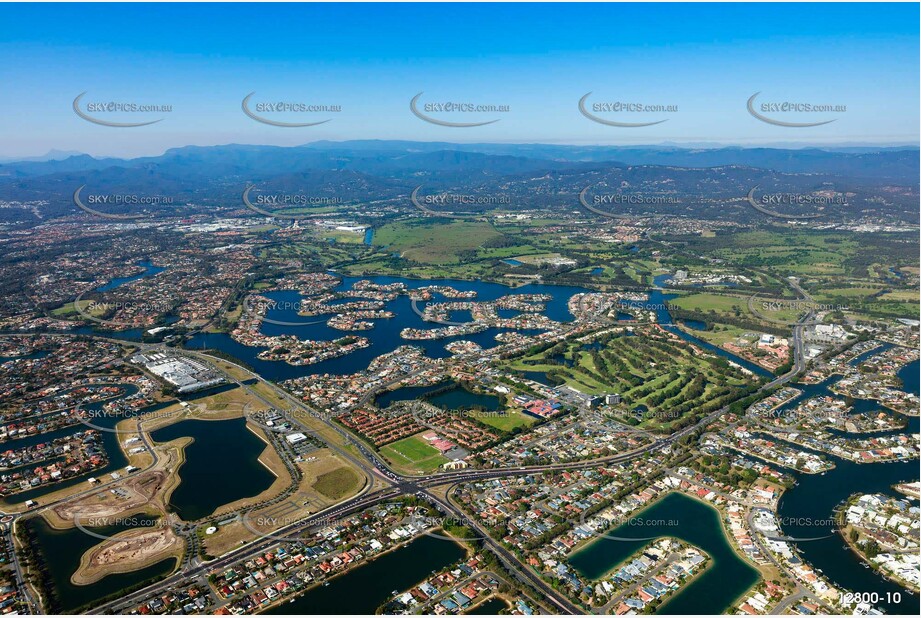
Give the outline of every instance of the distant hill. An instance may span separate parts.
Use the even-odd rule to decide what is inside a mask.
[[[834,215],[854,218],[883,216],[917,221],[919,152],[918,148],[828,149],[715,148],[572,146],[534,144],[461,144],[457,143],[373,141],[317,142],[295,147],[236,145],[173,148],[159,156],[130,159],[96,158],[83,154],[57,159],[0,163],[0,200],[45,201],[43,218],[74,213],[73,191],[85,183],[89,191],[169,196],[187,212],[239,209],[242,190],[251,182],[263,190],[304,192],[319,196],[337,196],[349,203],[389,201],[401,205],[415,186],[424,185],[426,192],[451,191],[504,193],[513,198],[513,208],[574,208],[574,197],[585,187],[596,183],[618,190],[670,197],[669,203],[651,211],[706,217],[749,217],[751,208],[726,209],[756,185],[775,192],[830,190],[852,194],[847,206],[835,210]],[[22,222],[23,210],[0,210],[0,220]],[[647,212],[651,209],[627,207],[626,212]]]
[[[29,157],[0,157],[0,163],[16,162],[43,161],[61,160],[76,156],[82,155],[83,153],[76,151],[63,151],[52,149],[44,155]]]
[[[419,142],[366,140],[340,142],[318,141],[304,147],[324,150],[335,150],[397,152],[427,152],[452,150],[570,162],[596,162],[615,161],[630,165],[659,165],[689,167],[711,167],[729,165],[740,165],[793,173],[823,173],[907,181],[918,180],[919,149],[910,147],[882,148],[863,147],[787,149],[723,147],[709,149],[653,146],[614,147],[608,146],[581,146],[530,144],[454,144],[443,142]]]

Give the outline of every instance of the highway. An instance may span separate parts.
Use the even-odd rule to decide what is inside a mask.
[[[443,501],[427,493],[425,495],[432,501],[445,513],[451,515],[465,522],[465,526],[475,532],[496,555],[507,571],[517,577],[521,581],[546,595],[545,600],[553,605],[556,610],[561,610],[561,613],[576,614],[584,613],[584,611],[574,605],[562,594],[554,589],[528,567],[524,565],[511,553],[470,518],[459,508],[449,501]]]
[[[360,440],[286,391],[249,370],[226,359],[219,359],[232,365],[266,386],[285,401],[335,430],[345,441],[358,449],[360,457],[326,441],[333,450],[372,478],[378,478],[391,486],[370,492],[371,483],[367,483],[358,495],[273,532],[271,536],[262,537],[204,564],[189,562],[187,568],[143,589],[92,609],[93,614],[107,613],[135,605],[159,592],[168,590],[182,583],[246,559],[277,545],[279,539],[305,532],[315,526],[322,526],[378,503],[405,495],[415,494],[433,503],[445,514],[464,520],[500,560],[507,570],[521,581],[545,595],[544,601],[558,613],[579,614],[584,612],[522,563],[449,500],[441,500],[428,490],[433,487],[492,478],[538,474],[549,471],[586,469],[625,463],[666,447],[708,425],[728,411],[727,405],[703,417],[696,423],[638,449],[625,453],[579,462],[490,469],[466,470],[421,476],[408,476],[397,473]],[[811,320],[813,315],[811,310],[793,329],[794,363],[789,372],[761,386],[756,392],[761,393],[792,380],[806,368],[802,337],[803,323]],[[221,371],[223,375],[271,408],[276,407],[247,384]],[[215,358],[198,352],[170,349],[175,353],[185,354],[214,365]],[[359,404],[367,403],[375,393],[391,385],[385,384],[364,396]],[[789,280],[791,287],[808,300],[808,296],[793,280]],[[307,425],[294,419],[303,430],[315,433]],[[156,345],[143,345],[144,349],[162,347]]]
[[[142,601],[160,590],[166,590],[198,575],[225,567],[265,551],[278,543],[277,538],[285,538],[351,514],[379,502],[410,494],[419,494],[435,504],[445,513],[472,523],[461,510],[449,502],[442,501],[425,489],[431,487],[485,479],[536,474],[554,470],[586,469],[627,462],[666,446],[709,424],[728,410],[727,405],[703,418],[697,423],[649,445],[628,453],[579,462],[482,470],[470,470],[419,477],[407,477],[394,472],[379,458],[360,447],[362,454],[370,457],[371,465],[388,478],[393,479],[397,484],[391,488],[354,497],[326,510],[317,513],[272,533],[272,538],[264,538],[228,553],[215,560],[169,577],[151,586],[117,601],[95,608],[92,613],[104,613]],[[525,582],[547,595],[545,600],[566,613],[577,614],[584,613],[561,594],[553,589],[484,531],[474,524],[472,528],[487,544],[511,573],[524,578]],[[761,387],[761,392],[791,379],[799,372],[795,366],[790,372]],[[273,389],[279,387],[267,382]]]

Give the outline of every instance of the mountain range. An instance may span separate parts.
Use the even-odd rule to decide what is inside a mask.
[[[611,186],[622,192],[671,196],[675,213],[706,217],[720,201],[743,197],[755,184],[765,191],[808,192],[822,190],[849,193],[849,205],[836,213],[845,216],[885,216],[917,221],[919,148],[886,148],[801,149],[737,148],[694,149],[664,146],[627,147],[532,144],[470,144],[369,140],[341,142],[322,141],[295,147],[239,145],[178,147],[158,156],[131,159],[95,158],[85,154],[52,153],[36,159],[0,163],[0,202],[42,202],[37,211],[0,208],[0,221],[24,225],[79,212],[71,201],[75,189],[85,184],[91,192],[169,196],[188,213],[239,209],[241,192],[250,182],[268,190],[335,196],[348,203],[401,201],[419,184],[432,192],[449,190],[476,193],[509,193],[513,208],[567,208],[576,204],[572,198],[589,185]],[[118,212],[130,212],[131,208],[123,205]]]

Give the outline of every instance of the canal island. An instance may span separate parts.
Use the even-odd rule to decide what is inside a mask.
[[[891,487],[911,481],[909,468],[918,457],[917,415],[895,413],[917,396],[917,330],[905,325],[823,344],[805,327],[790,349],[792,364],[779,374],[708,341],[672,318],[667,290],[604,292],[571,286],[355,277],[323,272],[284,276],[258,291],[259,303],[240,298],[239,326],[226,333],[201,333],[180,346],[94,334],[15,335],[4,339],[6,375],[26,382],[19,413],[6,416],[3,493],[10,543],[20,551],[26,590],[53,612],[104,611],[154,613],[335,613],[346,589],[365,589],[358,613],[657,613],[694,614],[846,611],[868,603],[840,582],[872,575],[890,597],[868,606],[897,608],[918,585],[909,550],[917,545],[917,508]],[[344,325],[303,319],[355,310],[372,324],[362,329],[368,345],[346,349],[321,332]],[[866,480],[870,494],[852,495],[823,479],[845,474]],[[823,350],[803,372],[796,357],[807,349]],[[336,353],[321,356],[309,341],[330,341]],[[54,386],[63,375],[74,376],[66,390]]]

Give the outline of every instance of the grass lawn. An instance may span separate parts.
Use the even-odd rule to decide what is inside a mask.
[[[879,299],[885,301],[908,302],[919,303],[919,294],[918,290],[906,290],[904,291],[895,291],[884,294]]]
[[[756,332],[749,329],[744,329],[729,325],[713,323],[714,328],[712,330],[702,331],[688,328],[687,331],[696,337],[715,345],[720,346],[728,341],[732,341],[746,333],[751,333]],[[760,336],[760,333],[755,334]]]
[[[506,409],[501,411],[502,415],[498,416],[491,413],[482,415],[477,417],[478,421],[496,428],[503,432],[507,432],[511,431],[517,427],[526,427],[531,425],[537,420],[518,409]]]
[[[742,298],[737,296],[733,296],[704,293],[692,294],[671,300],[669,303],[685,309],[703,312],[713,310],[719,313],[732,313],[737,310],[743,314],[748,314],[747,298]]]
[[[417,434],[389,444],[381,448],[380,452],[395,466],[408,470],[419,472],[429,472],[435,470],[448,461],[438,450],[428,444]]]
[[[513,246],[498,248],[482,248],[478,250],[477,259],[502,259],[513,258],[516,256],[521,256],[528,252],[537,250],[526,245],[513,245]]]
[[[51,311],[51,316],[58,318],[64,318],[72,316],[78,316],[78,313],[74,307],[73,303],[67,303]],[[81,303],[89,303],[89,301],[81,301]]]
[[[365,235],[365,231],[359,232],[355,232],[340,230],[325,230],[318,235],[324,240],[327,241],[330,239],[334,239],[337,243],[354,244],[363,244]]]
[[[822,289],[818,291],[819,298],[839,298],[844,297],[848,298],[863,299],[878,293],[883,288],[877,287],[847,287],[843,288]]]
[[[696,293],[673,299],[668,303],[684,309],[705,313],[712,311],[717,315],[727,315],[763,322],[763,318],[749,310],[749,298],[745,297],[707,293]],[[804,311],[790,300],[780,300],[763,297],[757,297],[753,303],[756,311],[770,321],[777,322],[795,322]]]
[[[647,407],[651,418],[644,422],[643,427],[666,428],[685,415],[691,414],[714,399],[733,395],[737,388],[748,381],[743,375],[712,354],[700,354],[692,350],[685,342],[663,334],[654,328],[640,327],[635,330],[636,336],[614,335],[599,338],[593,348],[579,342],[561,343],[538,353],[506,363],[508,369],[522,371],[546,371],[585,394],[618,393],[622,394],[622,404],[612,410],[617,416],[632,417],[631,409],[639,405]],[[742,331],[735,329],[732,336],[738,336]],[[724,337],[731,338],[728,333],[721,333]]]
[[[580,372],[562,368],[558,365],[544,364],[526,364],[519,361],[507,364],[509,368],[514,370],[547,372],[552,371],[562,371],[561,377],[567,385],[587,394],[593,395],[606,393],[611,391],[612,387],[601,383]]]
[[[75,305],[79,306],[80,310],[89,315],[94,317],[98,317],[104,314],[107,310],[107,306],[92,300],[83,299],[76,303],[69,302],[51,311],[51,315],[59,319],[77,318],[81,317]]]
[[[433,264],[446,264],[459,262],[460,253],[481,247],[483,243],[500,235],[489,223],[477,221],[454,221],[450,223],[396,223],[385,225],[376,232],[373,242],[375,246],[385,246],[388,250],[418,262]]]
[[[319,476],[312,486],[317,492],[331,499],[339,499],[354,492],[360,481],[359,475],[353,470],[347,467],[341,467],[325,473]]]

